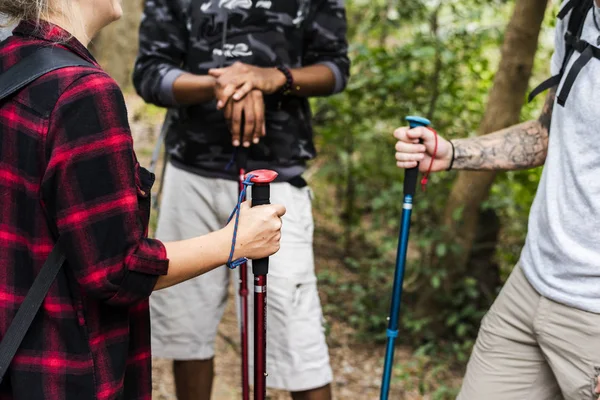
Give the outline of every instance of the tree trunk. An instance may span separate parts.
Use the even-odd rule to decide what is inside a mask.
[[[478,134],[482,135],[496,131],[518,123],[532,70],[538,43],[538,38],[548,0],[517,0],[511,20],[506,28],[501,60],[489,97],[487,107]],[[478,172],[464,171],[459,174],[451,192],[444,215],[443,224],[462,247],[461,255],[452,259],[455,264],[449,269],[460,275],[470,258],[477,230],[481,204],[487,197],[496,175],[496,172]],[[458,208],[462,210],[460,218],[452,218]]]
[[[448,271],[442,287],[435,289],[427,282],[420,291],[415,304],[416,318],[426,318],[431,320],[430,333],[437,337],[447,330],[446,321],[447,314],[432,310],[447,309],[449,299],[457,301],[454,294],[464,292],[463,278],[468,275],[476,280],[480,296],[477,304],[473,304],[472,299],[466,300],[472,306],[482,309],[487,308],[495,296],[495,290],[500,283],[498,267],[493,260],[497,243],[500,226],[496,213],[492,210],[481,211],[481,205],[488,195],[496,174],[495,172],[475,172],[466,171],[460,172],[448,199],[442,221],[446,234],[445,242],[459,245],[461,250],[458,254],[451,251],[442,257],[432,256],[433,264]],[[538,43],[538,38],[548,0],[517,0],[512,17],[506,29],[500,64],[493,83],[484,116],[477,134],[482,135],[496,131],[518,123],[533,65]],[[459,308],[467,305],[458,303],[451,307]]]
[[[129,0],[122,2],[124,14],[120,20],[103,29],[99,35],[94,39],[90,47],[92,52],[102,66],[119,84],[124,89],[128,88],[131,84],[131,77],[138,48],[138,32],[141,15],[143,8],[144,0]]]

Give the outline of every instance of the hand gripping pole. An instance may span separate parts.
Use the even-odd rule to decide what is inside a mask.
[[[413,198],[415,194],[419,168],[418,166],[407,170],[406,168],[404,180],[404,197],[398,246],[391,307],[388,320],[387,339],[387,343],[383,376],[381,389],[380,400],[387,400],[389,395],[391,377],[393,368],[393,363],[395,347],[395,342],[398,335],[398,329],[402,292],[409,235],[411,214],[413,205]],[[430,122],[426,119],[418,117],[407,117],[410,127],[415,128],[421,126],[429,126]]]

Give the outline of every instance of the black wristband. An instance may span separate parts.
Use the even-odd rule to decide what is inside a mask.
[[[455,147],[452,141],[449,141],[450,145],[451,143],[452,150],[452,154],[451,161],[448,168],[447,167],[446,171],[451,171],[452,169],[455,158]]]
[[[277,66],[276,69],[277,69],[285,75],[286,81],[286,82],[279,92],[280,94],[287,95],[291,93],[294,84],[293,77],[290,70],[287,67],[283,66]]]

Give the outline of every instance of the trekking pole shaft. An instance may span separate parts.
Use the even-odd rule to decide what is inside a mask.
[[[269,260],[268,258],[253,260],[254,288],[254,400],[264,400],[266,396],[266,344],[267,308],[266,289]],[[270,188],[269,184],[255,184],[252,189],[252,206],[270,204]]]
[[[391,305],[388,323],[386,352],[380,398],[382,400],[387,400],[389,395],[390,386],[395,348],[395,342],[398,335],[398,329],[405,268],[409,237],[410,225],[413,203],[413,198],[415,194],[418,175],[418,164],[417,167],[405,170],[404,187],[404,197],[398,244],[396,263]],[[411,129],[420,126],[428,126],[430,122],[419,118],[408,117]]]
[[[249,400],[250,396],[249,383],[249,374],[248,329],[248,287],[247,280],[248,276],[247,263],[243,262],[239,268],[239,281],[240,311],[240,325],[241,353],[242,400]],[[239,193],[241,194],[243,190],[247,164],[248,153],[243,147],[239,147],[236,156],[236,161],[239,173]],[[244,197],[242,201],[247,200]]]
[[[255,330],[254,341],[255,339],[254,348],[254,400],[265,400],[266,396],[266,379],[267,375],[266,366],[266,335],[267,313],[266,291],[267,275],[258,275],[254,277],[255,293],[254,301],[255,303],[254,316],[254,324]]]

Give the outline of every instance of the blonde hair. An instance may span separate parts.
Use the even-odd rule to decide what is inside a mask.
[[[29,20],[38,21],[47,17],[51,13],[49,2],[49,0],[2,0],[0,3],[0,14],[5,15],[8,19],[8,25],[21,20]]]
[[[22,20],[28,20],[37,23],[41,20],[49,20],[52,16],[57,17],[71,24],[80,24],[82,32],[85,32],[82,18],[78,18],[77,9],[71,1],[65,0],[0,0],[0,16],[7,16],[7,21],[0,21],[0,27],[5,26],[9,26]]]

